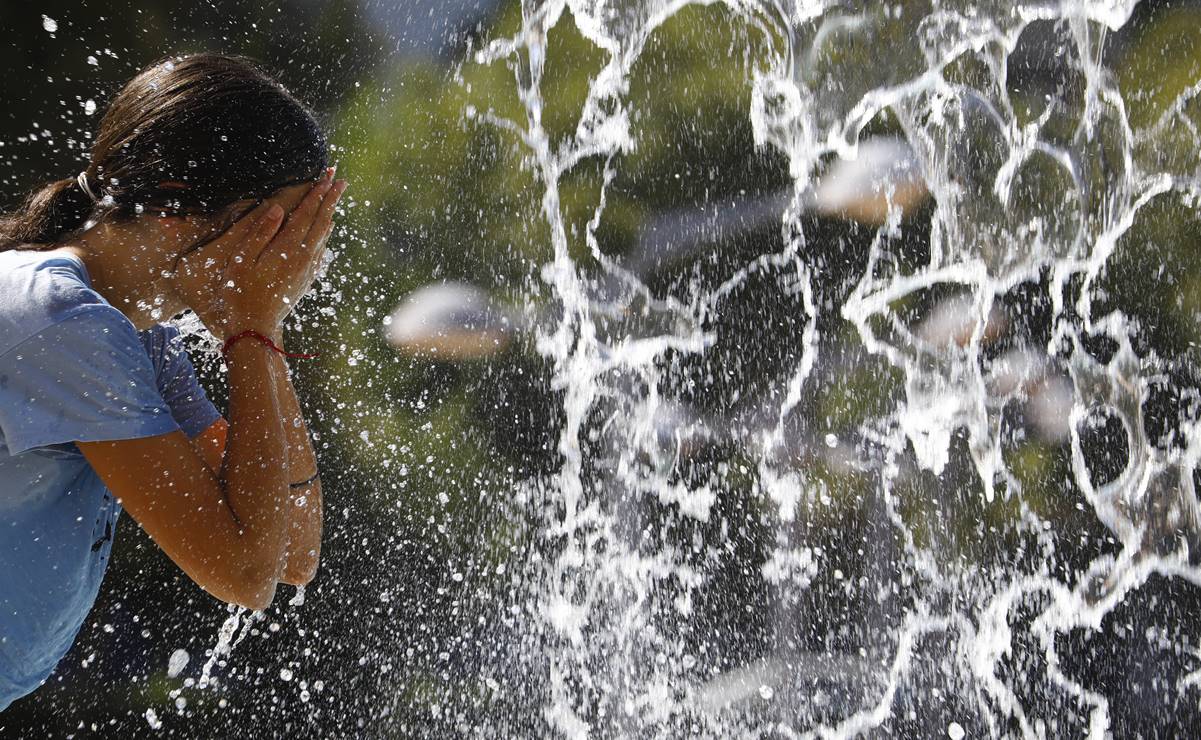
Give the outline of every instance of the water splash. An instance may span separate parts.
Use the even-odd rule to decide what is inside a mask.
[[[859,5],[835,2],[525,0],[518,33],[485,46],[475,62],[511,66],[524,120],[470,108],[469,115],[510,132],[528,149],[554,254],[540,273],[559,309],[538,330],[538,350],[553,362],[565,412],[558,472],[525,493],[543,506],[546,559],[528,565],[522,577],[540,584],[524,608],[529,637],[523,646],[545,671],[544,722],[564,736],[690,732],[840,737],[942,717],[941,727],[1038,736],[1069,726],[1054,707],[1080,706],[1090,737],[1110,730],[1109,700],[1063,669],[1058,638],[1077,628],[1093,628],[1154,572],[1201,582],[1195,560],[1201,525],[1192,481],[1200,442],[1194,425],[1182,424],[1180,446],[1164,451],[1148,437],[1141,410],[1161,360],[1133,349],[1138,327],[1117,310],[1094,317],[1098,279],[1141,208],[1165,192],[1197,197],[1195,105],[1201,84],[1188,88],[1151,127],[1135,128],[1104,54],[1107,36],[1129,22],[1135,2],[954,2]],[[793,189],[779,204],[780,249],[754,257],[689,304],[651,290],[631,264],[605,252],[597,236],[609,189],[638,140],[629,96],[634,66],[656,30],[692,5],[718,7],[755,42],[750,119],[756,145],[785,155]],[[798,361],[765,402],[711,425],[680,409],[668,358],[707,356],[724,300],[765,274],[779,282],[804,310]],[[854,288],[833,303],[805,226],[816,183],[833,161],[855,160],[882,120],[907,142],[933,203],[919,263],[901,253],[915,194],[903,177],[881,181],[873,194],[886,205]],[[715,507],[737,496],[736,477],[749,477],[759,520],[774,528],[774,549],[756,575],[771,598],[769,654],[733,667],[720,652],[727,637],[698,638],[692,621],[700,588],[712,583],[728,542],[702,535]],[[1037,396],[1069,424],[1071,480],[1120,547],[1066,573],[1057,564],[1054,525],[1030,508],[1002,445],[1006,408]],[[949,535],[911,515],[920,500],[979,496],[985,507],[1015,501],[1020,555],[970,563],[945,551]],[[806,400],[833,376],[817,370],[839,361],[896,372],[900,388],[887,412],[864,419],[845,440],[831,433],[822,444]],[[542,124],[550,30],[569,23],[604,56],[569,137],[555,141]],[[823,549],[820,513],[831,498],[831,470],[852,474],[865,534],[859,573],[852,579]],[[1037,287],[1051,307],[1049,340],[1031,340],[1000,361],[993,352],[1001,300],[1022,285]],[[567,173],[599,161],[604,183],[584,231],[587,257],[572,252],[560,186]],[[1010,55],[1040,33],[1059,43],[1052,94],[1024,90],[1008,76]],[[1081,431],[1097,415],[1118,420],[1127,461],[1113,480],[1095,483]],[[700,438],[741,447],[751,463],[700,484],[679,475],[680,465]],[[844,597],[857,611],[820,640],[805,638],[814,615]],[[860,342],[856,352],[830,358],[822,328],[831,316],[848,322]],[[940,300],[963,322],[950,332],[907,317],[905,307]],[[1014,669],[1017,623],[1037,645],[1033,667]],[[1117,348],[1102,360],[1091,348],[1100,336]],[[1033,700],[1026,683],[1037,683],[1050,699]],[[944,708],[917,710],[933,696]]]
[[[226,659],[232,654],[233,649],[244,640],[254,624],[264,618],[261,612],[247,612],[246,608],[230,606],[230,616],[226,618],[218,632],[218,639],[202,669],[200,678],[195,684],[202,689],[217,684],[217,679],[211,675],[213,668],[219,666],[224,667]]]

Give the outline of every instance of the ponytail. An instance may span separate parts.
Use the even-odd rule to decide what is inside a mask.
[[[96,205],[75,178],[53,182],[30,195],[21,207],[13,213],[0,216],[0,251],[12,250],[24,244],[45,245],[56,243],[68,234],[77,230],[85,224]]]

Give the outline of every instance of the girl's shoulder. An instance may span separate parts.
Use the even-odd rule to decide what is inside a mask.
[[[9,250],[0,253],[0,354],[54,325],[88,311],[116,311],[92,287],[84,265],[77,257],[62,251]]]

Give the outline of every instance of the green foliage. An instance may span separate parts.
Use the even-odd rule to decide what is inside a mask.
[[[1098,301],[1094,308],[1098,315],[1111,310],[1120,310],[1137,321],[1141,328],[1141,340],[1162,357],[1199,359],[1196,348],[1201,341],[1201,292],[1201,224],[1194,205],[1175,192],[1158,196],[1139,211],[1129,231],[1122,236],[1098,286]]]
[[[1123,63],[1117,67],[1119,87],[1125,100],[1132,127],[1143,128],[1157,121],[1168,109],[1181,93],[1197,84],[1201,76],[1201,13],[1196,8],[1182,7],[1159,12],[1143,30],[1124,56]]]

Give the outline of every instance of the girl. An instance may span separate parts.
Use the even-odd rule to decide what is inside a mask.
[[[321,522],[320,488],[315,460],[280,346],[280,324],[310,284],[332,227],[333,208],[347,185],[327,169],[327,142],[311,113],[278,84],[244,59],[202,54],[165,60],[142,71],[120,91],[100,123],[86,170],[36,192],[19,211],[0,220],[0,711],[44,681],[68,649],[95,599],[108,558],[117,514],[124,508],[195,582],[218,598],[258,610],[270,604],[277,583],[307,584],[317,568]],[[192,309],[223,343],[229,382],[229,420],[222,419],[199,387],[176,330],[156,323],[185,309]]]

